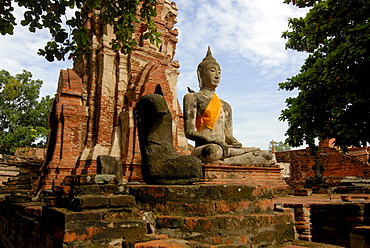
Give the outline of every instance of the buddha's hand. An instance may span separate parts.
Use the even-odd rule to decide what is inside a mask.
[[[211,141],[208,143],[213,143],[218,145],[221,146],[221,147],[223,151],[223,157],[227,157],[229,154],[229,148],[226,142],[219,140],[216,139]]]
[[[242,144],[239,142],[234,142],[236,143],[229,144],[228,147],[231,148],[242,148]]]

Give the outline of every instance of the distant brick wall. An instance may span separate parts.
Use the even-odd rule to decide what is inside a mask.
[[[0,164],[0,186],[2,186],[11,178],[12,178],[16,177],[19,173],[19,168],[15,166],[9,166],[5,164]]]
[[[336,186],[343,177],[353,176],[355,177],[370,178],[370,168],[368,164],[364,162],[364,159],[359,159],[355,156],[344,154],[334,148],[325,147],[321,147],[319,153],[318,151],[317,156],[311,155],[309,149],[301,150],[296,150],[280,152],[276,152],[276,158],[278,162],[290,163],[290,177],[286,179],[287,183],[294,188],[302,188],[305,184],[307,178],[315,176],[312,166],[318,162],[322,163],[325,168],[323,175],[326,179],[326,181],[331,186]]]
[[[31,185],[37,184],[37,179],[39,170],[44,161],[45,157],[46,148],[27,147],[23,148],[17,148],[15,152],[14,156],[8,156],[5,162],[0,162],[0,186],[5,186],[0,189],[2,193],[8,192],[12,190],[23,189],[30,189]],[[28,184],[26,188],[24,184]]]
[[[45,157],[46,148],[27,147],[23,148],[17,148],[15,152],[14,159],[19,160],[25,159],[30,160],[28,159],[34,160],[38,160],[42,161],[46,158]]]

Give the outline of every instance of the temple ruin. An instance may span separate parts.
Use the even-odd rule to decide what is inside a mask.
[[[122,161],[125,180],[141,180],[140,162],[141,158],[133,111],[138,100],[142,96],[159,90],[166,100],[173,117],[173,128],[174,146],[179,153],[185,154],[188,148],[188,144],[183,132],[183,116],[178,102],[176,88],[179,64],[174,60],[178,31],[174,26],[176,22],[177,10],[176,4],[168,1],[159,1],[157,8],[157,15],[154,19],[162,41],[160,47],[150,44],[148,40],[143,39],[140,30],[140,23],[136,24],[135,37],[139,45],[135,50],[128,55],[112,50],[109,43],[113,36],[112,27],[101,25],[94,13],[86,25],[95,31],[92,37],[93,45],[93,52],[89,59],[80,61],[74,65],[74,69],[61,70],[57,92],[50,118],[51,135],[49,141],[46,160],[42,170],[42,175],[40,184],[36,190],[49,189],[54,185],[59,185],[66,175],[74,175],[96,173],[96,161],[98,155],[107,155],[118,158]]]
[[[370,202],[364,197],[345,201],[329,192],[313,198],[293,196],[293,190],[302,187],[303,178],[321,176],[327,177],[335,168],[317,169],[317,173],[312,169],[316,161],[309,159],[306,151],[291,153],[276,153],[277,161],[290,165],[291,177],[283,180],[280,167],[276,164],[266,166],[211,162],[202,162],[203,179],[187,185],[152,185],[143,183],[138,128],[135,119],[135,106],[142,96],[155,93],[163,96],[172,117],[173,147],[179,155],[189,155],[190,151],[185,137],[183,115],[178,102],[176,88],[179,64],[174,58],[178,32],[175,27],[177,12],[176,4],[166,0],[158,0],[157,15],[154,19],[163,40],[159,48],[143,39],[140,24],[136,25],[135,37],[139,45],[128,55],[110,49],[109,42],[113,36],[111,27],[101,25],[94,12],[86,24],[88,28],[93,29],[93,52],[90,57],[75,64],[74,68],[61,71],[56,95],[50,115],[51,132],[45,157],[42,163],[11,164],[11,179],[5,182],[0,192],[3,197],[0,201],[0,247],[24,247],[180,247],[288,247],[296,241],[313,241],[350,247],[354,244],[369,244]],[[121,180],[111,169],[102,168],[107,162],[115,168],[120,167]],[[330,148],[322,150],[321,158],[336,153]],[[298,170],[304,171],[305,176],[299,175]],[[356,170],[355,165],[350,165],[352,172]],[[366,175],[364,169],[359,175]],[[333,233],[336,240],[330,239]]]

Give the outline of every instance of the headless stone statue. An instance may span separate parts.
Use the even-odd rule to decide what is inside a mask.
[[[142,170],[143,180],[148,184],[189,184],[200,180],[203,177],[201,161],[196,157],[189,155],[181,156],[177,154],[173,146],[172,129],[172,117],[165,101],[161,95],[157,94],[149,94],[140,98],[136,106],[136,114],[138,126],[138,132],[140,144],[140,148],[142,157]]]
[[[199,92],[193,92],[185,95],[183,104],[184,106],[185,134],[188,139],[195,141],[195,148],[191,154],[197,157],[204,161],[216,161],[221,160],[226,163],[243,164],[249,164],[268,165],[272,163],[272,155],[266,151],[262,151],[258,148],[243,148],[241,143],[233,136],[232,123],[232,110],[230,105],[226,102],[218,98],[216,94],[216,89],[220,82],[221,76],[221,70],[220,66],[212,56],[210,48],[208,48],[207,55],[198,66],[197,72],[200,90]]]

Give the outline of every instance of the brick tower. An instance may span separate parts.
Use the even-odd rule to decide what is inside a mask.
[[[176,88],[179,64],[174,59],[178,31],[174,27],[177,15],[177,9],[176,5],[167,0],[158,0],[157,15],[154,19],[161,36],[162,43],[158,48],[145,40],[141,40],[140,23],[136,27],[135,37],[140,45],[128,55],[112,50],[109,43],[113,36],[112,27],[100,24],[94,13],[86,25],[95,32],[92,37],[93,45],[93,52],[88,60],[83,60],[75,64],[73,69],[62,70],[60,74],[57,92],[49,120],[51,129],[46,160],[42,168],[42,174],[35,189],[48,189],[55,185],[60,184],[66,175],[76,175],[88,173],[96,174],[96,160],[98,155],[108,155],[121,159],[124,173],[124,178],[132,181],[141,180],[140,161],[141,159],[134,116],[134,110],[137,100],[143,95],[161,91],[173,116],[173,133],[175,149],[181,154],[187,153],[187,140],[183,132],[183,119],[181,110],[178,102]]]

